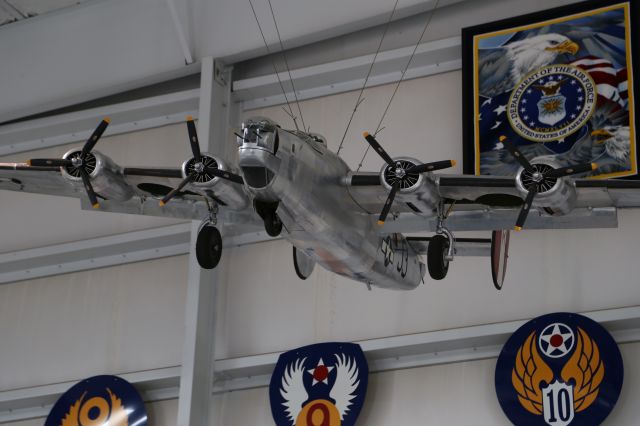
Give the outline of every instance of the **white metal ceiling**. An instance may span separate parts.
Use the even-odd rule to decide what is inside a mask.
[[[0,25],[5,25],[14,22],[61,9],[77,5],[88,0],[0,0]]]

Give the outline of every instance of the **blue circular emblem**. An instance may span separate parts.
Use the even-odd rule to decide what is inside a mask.
[[[272,414],[277,426],[354,426],[364,403],[368,381],[368,364],[360,346],[356,344],[335,342],[317,344],[303,347],[281,354],[272,375],[269,389]]]
[[[535,318],[518,329],[507,341],[498,359],[495,375],[496,392],[501,406],[510,421],[516,425],[548,425],[552,426],[581,425],[585,426],[600,425],[613,409],[620,395],[624,373],[622,357],[616,343],[608,332],[598,323],[582,315],[567,313],[554,313]]]
[[[103,375],[93,377],[83,380],[72,387],[59,398],[46,420],[45,426],[147,426],[147,412],[141,397],[133,386],[128,382],[116,376]]]
[[[514,131],[524,138],[536,142],[553,142],[564,139],[582,128],[589,120],[595,111],[597,99],[597,87],[589,73],[577,67],[570,65],[559,64],[543,67],[528,75],[515,87],[511,94],[508,104],[508,117],[510,124]]]

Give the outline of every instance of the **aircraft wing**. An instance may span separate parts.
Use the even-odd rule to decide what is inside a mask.
[[[218,218],[226,224],[249,222],[256,222],[252,209],[237,209],[243,195],[248,206],[249,199],[238,183],[223,181],[206,190],[207,199],[200,193],[193,192],[189,184],[164,206],[160,206],[160,201],[168,192],[177,187],[182,180],[181,170],[177,168],[123,168],[115,175],[118,183],[131,190],[133,196],[125,201],[115,200],[101,194],[100,188],[94,183],[99,202],[99,210],[104,211],[197,220],[207,217],[208,211],[207,201],[211,204],[217,204],[219,208]],[[0,163],[0,190],[6,190],[80,198],[82,209],[93,210],[92,206],[81,182],[73,182],[63,176],[59,167],[38,167],[30,166],[25,163]],[[233,200],[229,199],[227,192],[217,190],[225,186],[236,185]]]
[[[406,193],[398,192],[391,211],[391,215],[385,224],[384,231],[403,232],[418,231],[418,223],[423,223],[421,230],[435,230],[437,225],[435,208],[439,200],[444,200],[447,205],[455,201],[455,206],[449,220],[452,229],[464,230],[507,229],[512,228],[524,200],[524,195],[517,190],[515,178],[465,175],[431,175],[421,186]],[[625,208],[640,207],[640,181],[615,180],[577,179],[565,178],[574,186],[577,197],[574,208],[568,215],[550,215],[541,210],[539,215],[531,215],[527,222],[527,228],[571,228],[588,226],[595,215],[608,220],[602,220],[603,227],[616,226],[615,208]],[[356,173],[347,178],[349,192],[357,205],[373,216],[379,215],[390,192],[380,182],[380,173]],[[393,215],[398,219],[394,222]]]

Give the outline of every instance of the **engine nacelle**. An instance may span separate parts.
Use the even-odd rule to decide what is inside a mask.
[[[133,189],[125,182],[122,172],[122,168],[116,164],[108,157],[96,151],[93,151],[85,155],[83,162],[85,169],[88,173],[95,192],[107,200],[126,201],[133,197],[134,193]],[[83,185],[82,178],[78,169],[72,166],[61,167],[61,172],[64,178],[71,182],[74,185],[82,187]],[[65,153],[63,159],[72,159],[81,155],[81,150],[76,148]]]
[[[224,161],[219,158],[207,153],[201,153],[201,162],[205,169],[203,173],[198,173],[198,177],[188,185],[189,190],[214,199],[217,199],[232,208],[237,209],[244,208],[247,204],[243,186],[237,183],[231,182],[206,172],[206,168],[216,168],[222,171],[226,171],[237,174],[236,170],[229,167]],[[196,171],[197,163],[194,157],[183,162],[181,170],[184,178]]]
[[[557,214],[567,214],[572,211],[576,204],[577,195],[575,187],[571,181],[564,178],[552,178],[539,176],[559,166],[549,161],[538,161],[534,160],[530,162],[538,174],[537,175],[521,168],[516,176],[516,186],[519,191],[525,198],[531,186],[536,186],[537,194],[533,203],[534,207],[550,209]]]
[[[382,168],[380,174],[380,179],[386,190],[391,191],[393,185],[398,179],[398,172],[405,178],[400,180],[400,188],[396,196],[397,201],[407,202],[410,200],[413,206],[422,212],[427,212],[436,209],[439,198],[437,191],[432,179],[429,178],[430,173],[407,173],[411,168],[422,163],[415,159],[407,157],[400,157],[392,159],[397,167],[393,168],[385,163]],[[411,194],[413,196],[406,200],[404,195]],[[416,197],[418,201],[416,206]]]

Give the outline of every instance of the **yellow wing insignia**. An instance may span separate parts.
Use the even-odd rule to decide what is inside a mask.
[[[574,398],[574,408],[577,413],[588,408],[596,399],[598,395],[600,385],[604,379],[605,371],[605,367],[600,357],[600,351],[596,344],[583,329],[578,328],[578,333],[576,347],[574,353],[562,370],[561,375],[564,382],[568,384],[571,379],[575,382],[573,390]]]
[[[549,384],[553,381],[554,377],[553,371],[544,361],[540,355],[537,348],[536,334],[535,330],[526,340],[522,347],[519,348],[516,358],[514,369],[512,371],[512,384],[517,392],[519,401],[524,408],[531,413],[537,415],[543,414],[543,393],[541,389],[541,383]]]
[[[62,420],[60,426],[79,426],[78,419],[81,406],[86,395],[86,392],[84,392],[80,399],[75,402],[70,408],[69,411]]]
[[[107,391],[110,397],[111,407],[111,413],[109,419],[109,426],[128,426],[128,415],[122,404],[122,401],[107,387]]]

